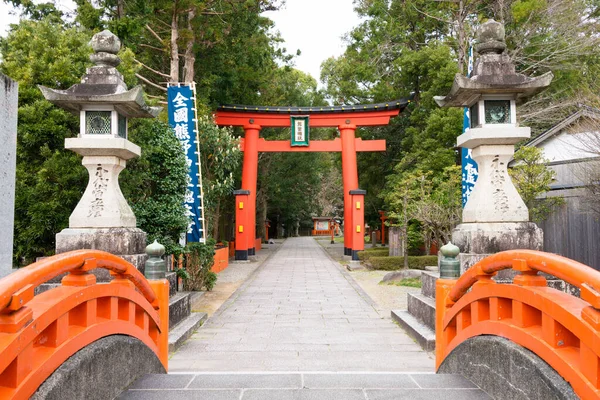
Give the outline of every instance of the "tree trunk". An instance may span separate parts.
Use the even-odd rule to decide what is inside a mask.
[[[432,237],[431,233],[427,233],[424,235],[425,249],[425,254],[429,256],[431,251]]]
[[[464,0],[459,0],[459,6],[457,22],[458,38],[458,70],[460,74],[464,74],[466,72],[464,67],[466,63],[467,46],[465,42],[465,29],[464,24],[465,16],[466,12],[465,11]]]
[[[178,24],[178,19],[179,21],[177,6],[177,1],[174,1],[173,8],[172,20],[171,25],[171,35],[170,42],[171,46],[170,71],[170,79],[173,84],[179,82],[179,51],[177,42],[179,37]]]
[[[219,227],[220,213],[221,215],[220,208],[220,200],[216,199],[216,205],[214,209],[214,213],[212,217],[212,237],[217,241],[219,241],[219,233],[220,225]]]
[[[388,234],[389,256],[400,256],[400,227],[394,226],[390,226],[388,230]]]
[[[195,68],[194,70],[195,60],[194,46],[195,42],[195,36],[192,25],[192,21],[195,16],[195,10],[192,6],[188,14],[187,27],[190,37],[186,43],[186,47],[184,59],[184,66],[183,70],[184,78],[184,82],[189,83],[194,81]]]
[[[124,17],[125,16],[124,5],[124,0],[118,0],[117,3],[117,19],[120,19]]]
[[[265,229],[266,231],[265,223],[267,216],[267,211],[268,207],[267,198],[265,191],[262,187],[257,193],[257,212],[258,210],[257,217],[257,237],[263,238],[263,241],[266,240],[266,236]]]
[[[403,201],[404,199],[403,210],[403,217],[404,221],[402,229],[403,229],[403,236],[402,240],[404,261],[404,268],[408,270],[408,224],[409,222],[407,209],[408,207],[408,197],[409,196],[405,195]]]

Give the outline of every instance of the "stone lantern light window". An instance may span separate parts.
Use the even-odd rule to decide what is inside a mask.
[[[80,113],[80,137],[95,137],[120,138],[127,139],[127,118],[115,110],[112,106],[93,105],[91,106],[84,106]]]
[[[480,128],[489,125],[516,125],[516,104],[515,100],[491,95],[485,95],[470,107],[470,128]]]
[[[485,124],[511,124],[511,100],[484,100],[485,120]]]

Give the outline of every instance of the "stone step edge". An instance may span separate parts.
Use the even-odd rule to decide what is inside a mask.
[[[405,310],[391,310],[391,318],[398,323],[401,327],[407,331],[408,335],[415,339],[420,346],[426,351],[435,351],[435,332],[419,321]]]
[[[175,351],[208,319],[208,314],[199,312],[197,313],[193,313],[170,330],[168,340],[170,353]]]
[[[425,296],[430,298],[435,299],[436,282],[439,278],[439,271],[424,271],[421,275],[421,281],[422,285],[420,293]]]
[[[197,292],[177,292],[174,296],[169,298],[169,329],[172,330],[180,323],[191,314],[193,304],[197,298],[203,296],[205,292]]]
[[[407,303],[408,309],[408,313],[410,314],[420,322],[429,327],[433,331],[435,331],[435,319],[436,307],[435,300],[431,298],[420,293],[408,293]],[[426,309],[425,311],[430,317],[426,319],[421,318],[414,310],[415,307],[422,307]]]

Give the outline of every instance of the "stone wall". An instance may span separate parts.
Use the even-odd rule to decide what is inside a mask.
[[[121,335],[112,335],[98,340],[87,346],[69,358],[42,384],[31,398],[33,400],[62,400],[66,399],[75,400],[96,400],[113,399],[140,377],[147,374],[154,374],[165,373],[164,367],[156,356],[144,343],[132,337]]]
[[[449,354],[439,367],[438,373],[463,375],[489,394],[493,398],[497,400],[534,399],[578,399],[571,386],[551,367],[535,354],[507,339],[495,336],[477,336],[462,343]]]

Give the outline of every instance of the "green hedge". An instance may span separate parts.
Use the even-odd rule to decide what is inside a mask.
[[[358,254],[359,260],[367,260],[371,258],[372,257],[385,257],[389,255],[389,249],[387,248],[373,248],[371,249],[366,249],[363,251],[359,251]]]
[[[367,260],[372,269],[381,270],[396,270],[403,269],[404,262],[402,256],[388,256],[386,257],[371,257]],[[419,269],[423,270],[427,266],[437,266],[437,256],[408,256],[408,265],[409,269]]]

